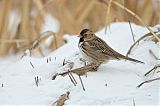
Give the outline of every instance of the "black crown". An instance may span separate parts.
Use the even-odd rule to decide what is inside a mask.
[[[82,35],[88,31],[90,30],[88,29],[84,29],[79,33]]]

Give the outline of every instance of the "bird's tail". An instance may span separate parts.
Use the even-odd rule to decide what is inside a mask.
[[[144,62],[138,60],[128,57],[124,56],[123,58],[127,60],[132,61],[138,63],[143,63],[144,65]]]

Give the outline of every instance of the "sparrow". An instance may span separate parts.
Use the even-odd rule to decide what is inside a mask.
[[[109,61],[110,60],[127,60],[138,63],[144,63],[144,62],[128,57],[125,56],[119,53],[113,49],[102,39],[98,37],[89,29],[83,29],[80,33],[78,37],[80,38],[79,41],[78,46],[82,55],[85,59],[91,63],[100,64],[105,62],[105,63]]]

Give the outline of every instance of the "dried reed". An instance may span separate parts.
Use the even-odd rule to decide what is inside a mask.
[[[56,37],[57,43],[53,40],[50,46],[50,50],[57,49],[54,47],[58,46],[58,47],[62,45],[64,41],[62,36],[67,33],[68,34],[79,34],[79,31],[83,28],[90,28],[94,31],[96,31],[103,27],[108,25],[112,22],[119,21],[129,21],[133,22],[137,24],[148,26],[154,26],[160,22],[160,0],[13,0],[1,0],[0,3],[0,55],[3,56],[7,55],[11,49],[15,53],[19,52],[23,46],[29,46],[37,37],[40,33],[43,25],[45,24],[44,21],[45,15],[49,13],[56,18],[57,18],[60,24],[60,30],[56,33]],[[20,21],[17,23],[10,23],[10,19],[9,14],[15,11],[18,13],[18,17],[20,17]],[[160,42],[160,40],[153,32],[149,27],[147,27],[156,39]],[[16,27],[14,31],[9,30],[9,24],[13,24],[12,26]]]

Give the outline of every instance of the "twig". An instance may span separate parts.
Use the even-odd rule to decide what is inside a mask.
[[[137,86],[137,88],[141,87],[143,84],[152,82],[158,80],[160,80],[160,77],[157,78],[145,81],[141,83]]]
[[[67,71],[60,73],[56,73],[52,78],[52,80],[55,80],[56,77],[60,75],[63,76],[64,76],[71,72],[74,73],[76,73],[78,75],[83,75],[88,72],[95,71],[99,66],[100,65],[92,64],[90,65],[88,65],[84,67],[78,68],[68,71]]]
[[[160,60],[150,48],[149,52],[156,60]]]
[[[74,85],[75,87],[76,85],[76,84],[72,77],[71,76],[69,72],[68,75],[71,81]]]
[[[82,80],[80,74],[79,77],[83,90],[85,91],[85,88]]]
[[[38,49],[38,50],[41,56],[44,57],[45,57],[45,55],[42,50],[40,46]]]
[[[66,63],[66,62],[64,58],[62,66],[63,64],[63,67]]]
[[[133,99],[133,106],[136,106],[135,103],[134,97]]]
[[[83,82],[80,76],[81,75],[83,75],[90,71],[92,71],[96,70],[99,66],[101,64],[90,64],[92,65],[87,65],[87,66],[75,69],[67,71],[60,73],[55,73],[57,74],[53,75],[52,80],[55,80],[56,77],[60,75],[63,76],[64,76],[68,75],[72,83],[76,86],[77,83],[73,75],[72,74],[72,73],[76,73],[79,77],[80,81],[84,91],[85,91],[85,86],[84,88]],[[69,68],[72,69],[72,68],[73,67]]]
[[[26,56],[32,57],[30,56],[32,55],[30,50],[28,48],[27,51],[26,49],[21,57],[21,59]]]
[[[48,62],[48,56],[47,58],[47,64]]]
[[[80,61],[84,62],[84,66],[88,65],[87,64],[86,60],[82,58],[80,58]]]
[[[38,88],[39,80],[38,75],[37,77],[36,75],[35,80],[36,85]]]
[[[135,42],[134,34],[133,31],[130,20],[129,21],[129,25],[131,30],[133,41]]]
[[[4,87],[4,84],[2,82],[1,87]]]
[[[50,31],[46,31],[46,32],[40,34],[32,44],[31,50],[37,47],[40,43],[40,42],[49,37],[52,35],[54,37],[56,49],[57,49],[57,41],[56,34],[54,32]]]
[[[69,99],[69,95],[70,93],[71,92],[67,91],[66,94],[64,94],[60,95],[60,96],[57,101],[56,101],[51,105],[53,106],[64,106],[65,101]],[[55,105],[55,104],[56,104],[57,105]]]
[[[145,38],[152,35],[150,34],[152,33],[148,33],[138,39],[135,43],[134,41],[134,44],[132,44],[128,51],[126,55],[127,58],[128,56],[131,52],[134,46],[138,43]]]
[[[34,67],[34,66],[30,60],[30,65],[31,65],[33,69]]]
[[[56,80],[54,79],[60,74],[56,73],[52,76],[52,80]]]
[[[75,83],[76,85],[77,83],[77,82],[72,74],[73,73],[69,73],[71,77]]]
[[[52,58],[50,56],[49,59],[50,63],[52,60]]]
[[[51,36],[55,37],[54,38],[55,46],[56,50],[58,48],[57,43],[57,38],[55,33],[51,31],[47,31],[43,33],[42,33],[33,41],[28,45],[25,46],[20,48],[21,49],[29,49],[32,53],[32,49],[33,50],[41,46],[39,45],[46,39]],[[39,49],[40,54],[43,56],[44,56],[44,55],[41,49]]]
[[[143,75],[146,76],[154,70],[156,70],[159,66],[160,68],[160,65],[158,65],[154,67]]]

